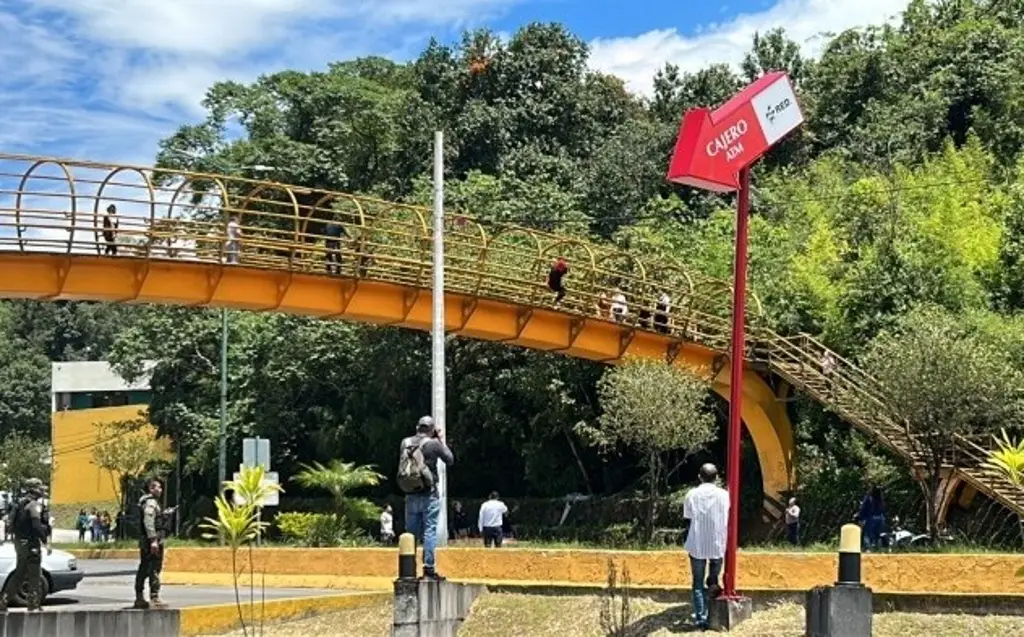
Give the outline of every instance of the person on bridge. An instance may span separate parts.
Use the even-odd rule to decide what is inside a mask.
[[[662,291],[657,301],[655,314],[654,318],[655,330],[666,335],[669,331],[669,315],[671,308],[671,298],[667,292]]]
[[[231,216],[229,220],[226,229],[226,234],[227,240],[225,243],[226,262],[230,264],[239,264],[240,243],[242,235],[242,231],[237,216]]]
[[[397,483],[406,494],[405,513],[406,531],[416,536],[423,546],[423,574],[425,578],[445,579],[436,573],[435,562],[435,552],[437,541],[437,522],[442,508],[438,487],[438,461],[444,462],[446,466],[453,466],[454,456],[446,444],[443,431],[436,427],[432,416],[423,416],[418,423],[415,435],[401,440],[400,455]]]
[[[16,505],[13,522],[17,560],[15,570],[4,589],[3,599],[0,603],[0,611],[6,611],[7,607],[24,588],[26,590],[25,601],[28,611],[41,611],[42,551],[46,543],[47,530],[43,520],[43,506],[42,501],[47,490],[40,479],[31,478],[24,483],[24,496],[20,498]],[[48,554],[53,550],[47,548]]]
[[[566,294],[566,290],[563,279],[568,274],[569,270],[567,263],[563,257],[558,257],[548,273],[548,288],[557,294],[553,303],[558,304],[563,299]]]
[[[343,225],[335,219],[331,219],[327,223],[325,231],[326,265],[326,270],[328,274],[341,275],[342,254],[341,253],[341,240],[346,234]]]
[[[106,212],[103,218],[103,235],[105,243],[105,255],[112,256],[117,256],[117,251],[116,234],[119,227],[119,220],[117,216],[116,205],[112,204],[107,207]]]
[[[164,552],[164,515],[159,504],[163,486],[159,479],[151,478],[146,482],[147,492],[140,500],[139,504],[141,519],[139,540],[140,550],[140,561],[135,580],[135,609],[144,610],[152,608],[167,608],[160,598],[160,577],[162,569]],[[147,602],[144,596],[144,589],[147,578],[149,582],[150,600]]]

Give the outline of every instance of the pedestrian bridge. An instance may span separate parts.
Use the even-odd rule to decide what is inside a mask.
[[[425,330],[431,327],[432,246],[431,210],[336,192],[239,178],[140,167],[0,154],[0,297],[166,304],[281,312]],[[650,260],[608,246],[511,224],[480,220],[456,211],[445,216],[445,328],[452,334],[611,363],[632,355],[661,359],[705,375],[716,393],[729,400],[731,285],[665,260]],[[882,390],[870,377],[808,335],[783,337],[763,327],[758,299],[752,294],[747,310],[751,340],[745,355],[743,420],[757,450],[762,474],[766,518],[777,518],[794,478],[794,438],[784,401],[791,390],[804,391],[916,466],[916,453],[905,428],[888,417]],[[1024,495],[980,466],[985,449],[965,439],[961,451],[968,461],[945,480],[943,508],[962,483],[1024,513]],[[559,256],[569,264],[566,297],[558,304],[545,284],[548,267]],[[625,315],[612,315],[610,306],[625,297]],[[821,362],[830,357],[835,363],[827,378]],[[662,293],[670,297],[667,309],[657,305]],[[340,238],[329,234],[329,225],[341,226]]]

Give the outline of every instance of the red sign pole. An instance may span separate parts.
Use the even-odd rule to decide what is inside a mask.
[[[727,449],[727,487],[730,498],[724,580],[724,596],[728,599],[738,598],[736,590],[736,567],[739,531],[740,485],[740,456],[742,433],[742,397],[745,343],[745,298],[746,294],[750,168],[743,168],[740,173],[737,206],[731,353],[731,366],[729,418]]]
[[[740,454],[742,435],[742,409],[745,342],[744,326],[746,289],[750,167],[776,144],[803,123],[804,119],[791,83],[785,72],[771,72],[761,77],[714,111],[704,108],[692,109],[685,114],[666,178],[675,183],[716,192],[738,192],[731,350],[730,406],[727,457],[727,486],[730,500],[725,561],[724,596],[727,600],[738,601],[736,576],[740,498]]]

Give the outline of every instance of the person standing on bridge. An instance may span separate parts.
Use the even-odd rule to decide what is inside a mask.
[[[441,501],[437,485],[438,479],[438,462],[442,460],[449,468],[454,462],[454,455],[445,443],[443,431],[436,428],[432,416],[423,416],[417,424],[416,435],[403,439],[401,445],[397,484],[407,494],[405,503],[406,531],[416,536],[423,546],[423,574],[425,578],[443,579],[435,570],[435,551],[437,540],[437,524],[441,508]]]
[[[558,257],[548,273],[548,287],[557,294],[554,300],[554,304],[559,304],[566,294],[566,290],[563,279],[568,274],[569,270],[566,260],[562,257]]]
[[[226,262],[229,264],[239,264],[240,243],[242,235],[242,231],[237,216],[231,216],[227,224],[226,231],[226,235],[227,239],[225,243]]]
[[[105,255],[112,256],[117,256],[117,251],[116,235],[119,228],[119,220],[117,216],[116,205],[112,204],[107,207],[106,212],[103,218],[103,235],[105,243]]]
[[[342,255],[341,250],[341,242],[342,238],[345,234],[345,230],[341,223],[335,219],[331,219],[327,223],[325,231],[326,265],[326,272],[336,276],[341,274]]]

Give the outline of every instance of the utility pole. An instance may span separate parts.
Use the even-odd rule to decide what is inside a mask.
[[[227,309],[221,308],[221,344],[220,367],[220,409],[218,467],[218,493],[223,489],[223,485],[226,480],[226,432],[227,410],[227,395],[228,391],[227,378],[228,348],[228,328]]]
[[[432,415],[436,427],[440,428],[447,436],[445,417],[446,396],[445,381],[445,317],[444,292],[444,179],[443,132],[437,131],[435,135],[434,158],[433,273],[432,308]],[[438,465],[438,488],[441,505],[437,526],[437,546],[446,546],[448,538],[447,521],[447,483],[446,466],[442,460]]]

